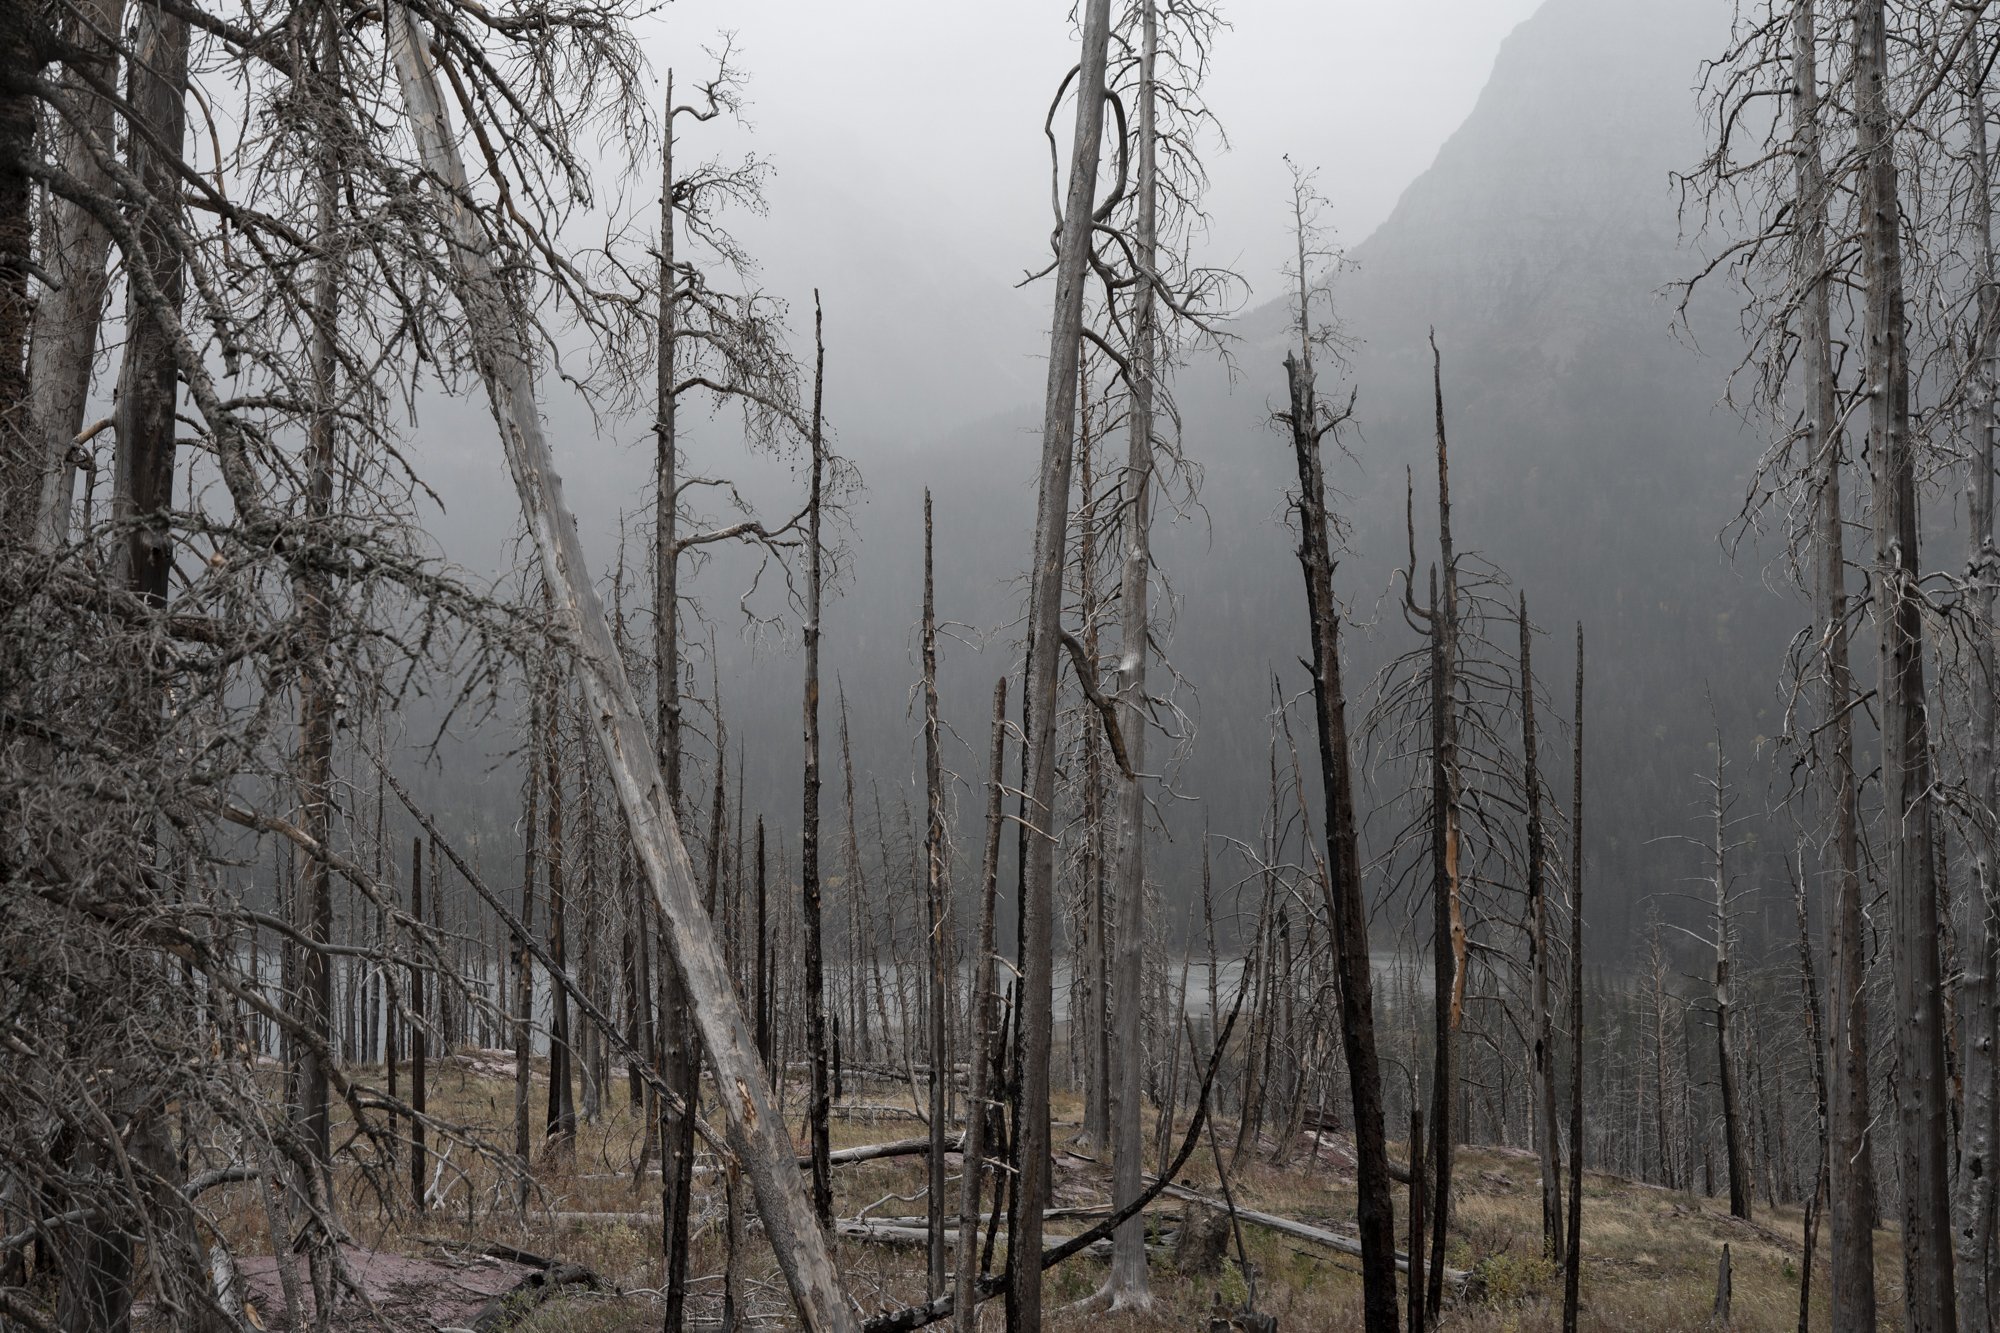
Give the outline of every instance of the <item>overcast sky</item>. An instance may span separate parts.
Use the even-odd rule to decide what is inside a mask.
[[[1000,6],[948,0],[677,0],[640,30],[656,67],[698,73],[720,31],[733,30],[749,83],[750,138],[687,127],[686,154],[736,142],[752,145],[776,167],[769,218],[742,220],[738,230],[762,260],[764,285],[794,302],[794,328],[805,335],[812,286],[823,290],[834,363],[852,371],[847,389],[875,400],[891,392],[927,420],[908,423],[917,435],[1027,401],[1039,394],[1038,344],[1049,298],[1045,283],[1015,292],[1022,271],[1044,259],[1050,223],[1048,157],[1040,127],[1056,80],[1076,53],[1067,0],[1012,0]],[[1262,300],[1273,294],[1284,244],[1285,153],[1318,168],[1343,243],[1363,240],[1471,108],[1503,37],[1535,8],[1535,0],[1221,0],[1231,27],[1217,42],[1207,99],[1231,138],[1229,150],[1210,153],[1212,230],[1201,258],[1238,269]]]

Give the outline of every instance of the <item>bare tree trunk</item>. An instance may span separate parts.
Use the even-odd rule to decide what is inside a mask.
[[[300,923],[303,945],[298,1017],[313,1040],[298,1045],[300,1103],[295,1110],[295,1124],[303,1151],[302,1178],[296,1182],[298,1211],[304,1221],[317,1327],[330,1327],[334,1292],[328,1257],[331,1221],[311,1205],[329,1181],[331,1150],[327,1056],[334,1048],[333,980],[326,946],[332,942],[333,916],[331,869],[323,855],[306,857]],[[308,525],[323,528],[331,514],[336,445],[339,299],[338,222],[340,171],[335,147],[340,137],[328,126],[317,164],[315,234],[320,253],[314,278],[309,355],[312,403],[307,445],[305,515]],[[300,617],[298,794],[303,832],[318,848],[330,845],[337,690],[330,659],[334,586],[325,572],[301,561],[291,574]],[[334,13],[321,6],[316,98],[325,109],[338,104],[339,29]],[[171,406],[175,391],[169,376],[166,399]]]
[[[756,1041],[759,1054],[767,1069],[771,1068],[773,1056],[771,972],[768,933],[768,892],[765,825],[761,815],[758,819],[755,847],[755,909],[756,915],[755,976],[755,1019]]]
[[[1325,882],[1342,1004],[1342,1026],[1354,1110],[1357,1169],[1357,1219],[1363,1253],[1364,1310],[1367,1333],[1396,1333],[1399,1317],[1396,1288],[1394,1219],[1387,1160],[1381,1084],[1374,1027],[1367,916],[1363,895],[1339,649],[1340,614],[1332,592],[1332,559],[1319,438],[1327,429],[1316,401],[1309,339],[1302,338],[1302,347],[1286,356],[1291,430],[1299,477],[1300,560],[1305,580],[1313,646],[1314,698],[1325,802],[1328,863]],[[1305,326],[1307,273],[1303,219],[1299,219],[1300,324]]]
[[[532,1168],[530,1099],[532,1070],[533,966],[530,935],[534,928],[535,885],[539,861],[541,766],[540,748],[545,742],[540,716],[542,692],[530,686],[530,738],[526,770],[527,789],[524,804],[524,839],[520,921],[522,930],[516,937],[513,1043],[515,1056],[514,1122],[514,1150],[519,1174],[514,1195],[517,1209],[527,1208]],[[545,643],[543,652],[552,651]]]
[[[1137,278],[1130,364],[1129,448],[1122,491],[1126,498],[1120,593],[1119,713],[1130,773],[1115,776],[1115,850],[1118,915],[1113,996],[1116,1006],[1116,1097],[1112,1194],[1114,1208],[1126,1205],[1141,1192],[1144,1149],[1142,1123],[1144,1047],[1140,997],[1145,943],[1145,772],[1150,713],[1146,692],[1151,621],[1149,601],[1155,374],[1155,276],[1157,269],[1157,102],[1158,16],[1154,0],[1142,0],[1136,215]],[[1134,1215],[1115,1232],[1109,1286],[1113,1309],[1150,1306],[1143,1215]]]
[[[1873,1233],[1876,1203],[1872,1146],[1864,946],[1847,620],[1846,569],[1841,495],[1843,440],[1838,424],[1825,239],[1827,192],[1822,161],[1815,0],[1794,0],[1795,136],[1798,140],[1800,269],[1804,302],[1801,355],[1809,387],[1818,505],[1820,655],[1824,689],[1821,710],[1828,746],[1822,789],[1829,814],[1832,901],[1826,924],[1830,998],[1827,1034],[1831,1074],[1828,1158],[1833,1333],[1864,1333],[1876,1327]]]
[[[991,1061],[997,1042],[994,984],[995,921],[1000,839],[1003,826],[1006,678],[996,681],[982,871],[978,954],[974,963],[973,1047],[968,1056],[969,1088],[966,1129],[962,1149],[959,1238],[955,1309],[957,1333],[977,1333],[978,1325],[974,1291],[979,1270],[977,1241],[980,1216],[981,1181],[987,1146],[987,1103],[992,1094]]]
[[[1085,0],[1076,87],[1077,113],[1057,256],[1030,599],[1030,614],[1024,687],[1027,814],[1036,827],[1026,835],[1021,915],[1023,948],[1021,952],[1019,1113],[1015,1129],[1017,1168],[1009,1244],[1011,1277],[1007,1310],[1009,1333],[1038,1333],[1042,1323],[1042,1272],[1034,1257],[1042,1251],[1043,1215],[1049,1193],[1049,1122],[1055,836],[1051,823],[1055,809],[1057,674],[1075,421],[1077,369],[1082,346],[1082,307],[1096,201],[1096,179],[1103,132],[1110,0]]]
[[[35,540],[46,551],[67,542],[77,467],[76,438],[83,429],[94,355],[109,282],[107,267],[111,239],[108,230],[89,210],[72,200],[51,198],[45,214],[41,264],[51,278],[36,302],[28,364],[28,421],[38,440],[39,493],[36,499]],[[83,187],[109,199],[116,191],[96,158],[114,153],[114,108],[72,71],[63,80],[62,89],[76,115],[56,120],[53,158]],[[78,5],[66,36],[80,51],[94,55],[101,75],[111,74],[117,56],[108,43],[124,30],[124,0],[88,0]]]
[[[1410,1204],[1408,1273],[1406,1287],[1409,1311],[1408,1326],[1410,1333],[1420,1333],[1432,1324],[1424,1304],[1427,1290],[1425,1254],[1425,1193],[1428,1184],[1426,1171],[1423,1110],[1413,1092],[1412,1098],[1409,1142],[1410,1172]]]
[[[1719,730],[1716,737],[1716,767],[1713,814],[1714,829],[1713,986],[1716,1020],[1718,1076],[1723,1115],[1731,1215],[1746,1220],[1751,1219],[1751,1181],[1732,1034],[1731,945],[1732,925],[1729,907],[1725,786],[1723,750]]]
[[[821,527],[825,458],[822,430],[824,347],[819,299],[815,290],[815,370],[811,444],[812,452],[811,488],[808,509],[808,584],[804,641],[806,664],[804,715],[804,764],[801,854],[807,1042],[811,1071],[810,1123],[813,1209],[823,1230],[832,1228],[829,1116],[830,1101],[826,1012],[824,998],[823,932],[819,856],[819,658],[822,581]]]
[[[1891,949],[1895,982],[1899,1073],[1895,1084],[1901,1148],[1906,1333],[1941,1333],[1956,1326],[1948,1157],[1951,1134],[1939,952],[1940,924],[1926,699],[1915,457],[1910,432],[1910,372],[1906,344],[1899,183],[1888,91],[1886,0],[1855,0],[1854,98],[1863,193],[1863,245],[1871,460],[1875,522],[1875,617],[1880,643],[1881,762]]]
[[[412,1206],[419,1215],[426,1211],[426,1097],[427,1085],[426,1062],[428,1039],[426,1028],[425,989],[421,936],[424,919],[422,837],[413,835],[411,859],[411,915],[416,933],[412,940],[410,957],[411,1079],[410,1104],[412,1111],[411,1150],[411,1176]]]
[[[563,769],[559,723],[564,671],[559,668],[556,645],[551,642],[545,657],[544,675],[543,760],[545,771],[546,856],[548,896],[548,949],[557,969],[567,970],[567,883],[565,865]],[[552,986],[550,996],[548,1092],[545,1121],[545,1141],[552,1152],[566,1157],[574,1153],[576,1133],[568,994],[563,986]]]
[[[1815,1172],[1815,1185],[1804,1216],[1799,1305],[1799,1333],[1808,1333],[1816,1242],[1828,1183],[1828,1158],[1830,1109],[1819,986],[1809,934],[1805,885],[1802,875],[1795,885],[1795,906],[1798,928],[1802,1007],[1812,1054],[1811,1065],[1816,1101],[1819,1152]]]
[[[1544,1254],[1559,1263],[1562,1259],[1563,1226],[1553,1018],[1550,994],[1550,930],[1544,855],[1540,779],[1537,758],[1531,633],[1524,590],[1518,600],[1521,705],[1527,818],[1527,887],[1531,924],[1533,1055],[1539,1100],[1536,1141],[1541,1173]]]
[[[1969,203],[1978,281],[1978,324],[1975,337],[1971,475],[1968,498],[1971,643],[1966,778],[1973,814],[1968,831],[1974,870],[1962,989],[1964,1095],[1954,1216],[1958,1314],[1965,1333],[1991,1333],[2000,1323],[2000,1297],[1991,1281],[1996,1242],[1995,1153],[2000,1130],[2000,1065],[1995,1048],[2000,1009],[2000,849],[1994,821],[2000,820],[2000,767],[1995,761],[1997,722],[1996,588],[2000,570],[1994,535],[1996,397],[2000,397],[2000,305],[1992,223],[1992,169],[1987,137],[1988,108],[1983,92],[1987,54],[1979,38],[1978,14],[1968,14],[1964,44],[1968,145],[1974,184]]]
[[[657,764],[583,557],[574,522],[566,510],[541,428],[524,351],[510,335],[509,308],[480,228],[464,202],[471,195],[433,76],[406,10],[394,5],[386,14],[392,49],[425,165],[444,182],[454,244],[453,255],[477,356],[527,520],[565,626],[575,640],[590,712],[633,837],[665,920],[667,938],[703,1040],[717,1071],[734,1150],[745,1160],[764,1226],[806,1328],[844,1333],[854,1326],[823,1238],[798,1190],[794,1158],[710,926],[695,895],[693,875],[664,776]]]
[[[1452,1199],[1451,1188],[1456,1141],[1450,1109],[1457,1090],[1456,1049],[1464,982],[1466,943],[1459,880],[1459,791],[1457,684],[1459,626],[1455,548],[1451,523],[1448,443],[1445,427],[1440,355],[1433,338],[1433,385],[1438,484],[1438,513],[1442,582],[1431,611],[1433,697],[1432,813],[1434,1008],[1435,1047],[1432,1104],[1432,1168],[1435,1178],[1432,1205],[1432,1237],[1427,1308],[1434,1318],[1442,1308]]]
[[[36,87],[46,63],[57,55],[57,43],[45,20],[49,11],[27,4],[13,4],[0,11],[0,533],[30,538],[43,483],[44,462],[37,444],[38,421],[34,420],[29,378],[22,373],[36,320],[36,301],[30,279],[35,267],[34,193],[27,167],[38,158],[37,129],[40,112]],[[85,349],[81,368],[70,362],[68,373],[88,378],[91,351]],[[61,245],[61,238],[44,236],[44,259],[49,258],[50,242]],[[109,111],[102,113],[108,130]]]
[[[944,1230],[945,1208],[946,1097],[949,1057],[944,996],[949,986],[946,887],[947,848],[943,800],[937,672],[937,637],[934,599],[932,502],[928,487],[924,492],[924,554],[922,640],[926,822],[925,848],[929,975],[929,1039],[928,1106],[930,1145],[927,1167],[927,1299],[936,1300],[946,1288]],[[977,1170],[969,1156],[963,1169],[969,1174]],[[969,1237],[961,1236],[961,1245],[969,1245]]]
[[[1580,1301],[1582,1183],[1584,1164],[1584,1097],[1583,900],[1584,867],[1583,850],[1583,734],[1584,646],[1582,623],[1577,626],[1574,708],[1570,882],[1571,896],[1571,960],[1570,1015],[1572,1024],[1570,1133],[1572,1158],[1569,1185],[1569,1204],[1563,1325],[1564,1333],[1577,1333]]]

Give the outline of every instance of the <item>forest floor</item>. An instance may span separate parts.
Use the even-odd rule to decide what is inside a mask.
[[[381,1322],[404,1329],[469,1327],[489,1299],[529,1270],[480,1252],[496,1244],[593,1270],[604,1288],[568,1287],[510,1326],[522,1333],[636,1333],[661,1326],[657,1158],[634,1185],[643,1127],[618,1080],[598,1121],[581,1125],[574,1156],[536,1162],[537,1196],[522,1216],[493,1161],[473,1160],[461,1145],[435,1179],[432,1212],[387,1220],[359,1171],[345,1183],[344,1216]],[[1758,1204],[1753,1223],[1730,1218],[1725,1201],[1588,1172],[1584,1189],[1582,1327],[1591,1330],[1711,1330],[1718,1263],[1725,1242],[1733,1256],[1733,1329],[1748,1333],[1797,1329],[1801,1212]],[[1540,1200],[1536,1159],[1519,1149],[1465,1148],[1458,1154],[1449,1266],[1473,1273],[1472,1294],[1448,1308],[1441,1327],[1473,1333],[1532,1333],[1560,1328],[1561,1273],[1540,1257]],[[1049,1272],[1044,1283],[1050,1328],[1112,1333],[1205,1329],[1211,1314],[1241,1306],[1248,1292],[1233,1238],[1219,1270],[1182,1274],[1170,1243],[1186,1204],[1163,1196],[1146,1216],[1167,1244],[1153,1253],[1150,1310],[1109,1314],[1086,1305],[1107,1275],[1104,1259],[1082,1255]],[[1274,1163],[1269,1140],[1231,1162],[1237,1127],[1225,1118],[1216,1127],[1236,1204],[1353,1237],[1354,1187],[1350,1146],[1331,1134],[1299,1143],[1283,1163]],[[1360,1328],[1359,1261],[1331,1249],[1246,1222],[1241,1229],[1259,1310],[1275,1315],[1282,1331]],[[433,1068],[430,1111],[489,1143],[512,1143],[513,1078],[497,1052],[466,1055]],[[918,1156],[835,1166],[835,1214],[905,1220],[922,1230],[925,1159]],[[841,1237],[837,1256],[848,1290],[870,1314],[924,1299],[923,1247]],[[705,1176],[696,1182],[688,1328],[719,1328],[728,1221],[721,1180]],[[251,1186],[229,1186],[224,1221],[265,1328],[288,1328],[259,1196]],[[864,1092],[850,1085],[831,1127],[835,1149],[921,1135],[910,1086],[871,1080]],[[1063,1095],[1053,1104],[1058,1150],[1054,1205],[1082,1211],[1109,1203],[1108,1157],[1075,1146],[1081,1105]],[[790,1301],[754,1227],[743,1252],[743,1327],[787,1327]],[[1877,1234],[1878,1290],[1885,1328],[1899,1328],[1900,1257],[1893,1231]],[[1220,1193],[1212,1156],[1204,1144],[1179,1180],[1205,1196]],[[1814,1328],[1826,1326],[1825,1235],[1814,1274]],[[1064,1216],[1047,1224],[1051,1239],[1073,1234],[1090,1222]],[[537,1146],[547,1088],[538,1075],[532,1104]],[[789,1088],[786,1115],[799,1118],[804,1091]],[[1000,1327],[1000,1301],[984,1306],[984,1327]],[[957,1156],[948,1159],[956,1209]],[[1403,1217],[1408,1187],[1398,1187],[1397,1212]],[[407,1159],[397,1180],[407,1199]]]

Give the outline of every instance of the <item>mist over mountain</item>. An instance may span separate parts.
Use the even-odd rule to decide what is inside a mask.
[[[1713,770],[1714,717],[1747,801],[1760,808],[1772,794],[1756,742],[1778,728],[1775,672],[1804,606],[1767,588],[1754,544],[1730,559],[1719,539],[1735,513],[1757,442],[1720,400],[1736,342],[1732,311],[1698,301],[1680,330],[1671,288],[1698,268],[1700,252],[1683,238],[1673,174],[1699,160],[1701,136],[1694,95],[1701,60],[1727,37],[1727,6],[1626,0],[1550,0],[1504,42],[1474,110],[1374,233],[1354,245],[1333,297],[1348,349],[1343,366],[1321,366],[1322,394],[1357,392],[1355,418],[1329,476],[1349,538],[1335,584],[1349,611],[1347,672],[1357,728],[1375,672],[1418,642],[1398,614],[1407,468],[1414,474],[1419,573],[1436,546],[1430,331],[1441,349],[1457,543],[1525,589],[1539,637],[1538,674],[1554,704],[1543,721],[1564,773],[1573,626],[1583,620],[1589,645],[1591,857],[1609,954],[1655,902],[1671,917],[1685,856],[1653,841],[1695,830],[1698,774]],[[829,310],[828,415],[867,483],[852,505],[839,591],[825,613],[826,741],[838,746],[840,690],[849,707],[863,828],[902,828],[902,802],[921,806],[920,716],[914,711],[923,488],[934,492],[939,617],[960,627],[940,653],[943,708],[955,732],[945,763],[959,775],[961,881],[969,880],[992,681],[1018,671],[1039,414],[1027,392],[1017,410],[956,421],[937,385],[914,386],[909,402],[851,401],[843,388],[855,355]],[[1194,732],[1177,763],[1152,868],[1178,920],[1197,879],[1200,832],[1253,841],[1266,808],[1273,680],[1290,696],[1306,685],[1304,593],[1285,520],[1296,480],[1288,443],[1269,423],[1281,397],[1290,315],[1282,298],[1253,306],[1233,324],[1233,372],[1198,356],[1173,376],[1184,454],[1200,471],[1198,505],[1161,521],[1155,558],[1174,599],[1167,649]],[[741,745],[747,808],[796,836],[801,705],[796,629],[750,626],[737,599],[759,576],[744,556],[722,551],[689,582],[707,624],[691,633],[699,692],[719,678],[732,750]],[[558,431],[598,442],[563,466],[602,580],[611,580],[620,515],[639,543],[652,446],[643,422],[598,423],[552,400]],[[744,494],[773,514],[798,503],[797,459],[744,458],[734,416],[724,412],[687,430],[689,467],[742,477]],[[506,478],[484,466],[487,422],[474,404],[444,404],[458,513],[506,512]],[[997,347],[969,328],[958,334],[1017,385],[1039,383],[1038,349]],[[504,763],[466,801],[505,824],[515,792]],[[498,553],[496,529],[445,520],[446,546]],[[783,612],[783,582],[768,568],[750,605],[767,617]],[[1303,127],[1291,155],[1309,168],[1317,140],[1355,127]],[[1387,804],[1401,775],[1374,767],[1363,804]],[[840,810],[838,750],[828,749],[827,811]],[[627,575],[636,605],[647,583],[636,545]],[[1504,620],[1491,633],[1510,654],[1515,630]],[[1387,816],[1363,829],[1379,851]]]

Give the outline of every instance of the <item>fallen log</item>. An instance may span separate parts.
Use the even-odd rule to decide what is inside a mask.
[[[481,1311],[471,1325],[473,1333],[497,1333],[513,1325],[564,1288],[581,1287],[591,1290],[603,1290],[604,1284],[593,1270],[577,1264],[557,1263],[527,1273],[509,1290],[494,1297]]]
[[[847,1148],[832,1152],[829,1159],[832,1164],[849,1164],[907,1156],[923,1156],[928,1154],[930,1146],[929,1137],[909,1138]],[[946,1144],[948,1152],[961,1151],[963,1144],[963,1132]],[[799,1154],[797,1160],[800,1169],[810,1169],[811,1161],[809,1154]]]
[[[1239,1220],[1357,1257],[1362,1253],[1359,1241],[1322,1228],[1277,1215],[1238,1206],[1232,1211]],[[1178,1185],[1168,1184],[1161,1189],[1163,1194],[1227,1213],[1230,1207],[1224,1201]],[[1447,1268],[1445,1272],[1448,1280],[1462,1288],[1471,1275],[1465,1271]],[[1396,1264],[1399,1271],[1408,1273],[1409,1261],[1407,1253],[1397,1251]]]

